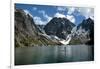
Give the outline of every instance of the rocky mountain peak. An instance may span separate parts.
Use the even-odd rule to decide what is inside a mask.
[[[47,24],[44,28],[45,32],[49,35],[54,35],[60,38],[65,39],[66,39],[67,35],[70,34],[72,29],[72,28],[76,25],[71,22],[66,18],[59,18],[55,17],[48,23]]]

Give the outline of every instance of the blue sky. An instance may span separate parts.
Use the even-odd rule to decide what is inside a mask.
[[[19,3],[15,4],[15,7],[19,9],[23,9],[26,13],[32,15],[34,20],[36,24],[42,24],[40,25],[44,24],[44,25],[48,23],[53,17],[59,17],[63,18],[63,17],[68,19],[73,23],[77,25],[82,22],[82,20],[86,19],[90,17],[90,18],[94,19],[94,9],[93,8],[83,7],[76,7],[62,6],[53,6],[49,5],[51,6],[47,5],[41,5],[27,4],[17,4]]]

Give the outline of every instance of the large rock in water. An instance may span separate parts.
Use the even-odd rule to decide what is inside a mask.
[[[76,25],[71,22],[66,18],[61,18],[55,17],[48,23],[47,24],[44,28],[45,32],[49,35],[54,35],[62,39],[66,39],[67,35],[70,34],[72,29],[72,28]]]
[[[40,29],[39,31],[39,28],[36,26],[32,17],[30,14],[26,14],[22,9],[15,9],[15,23],[14,21],[15,25],[15,46],[17,47],[28,46],[43,45],[52,45],[59,44],[59,42],[58,41],[54,41],[49,38],[49,36],[46,36],[48,35],[42,33]]]
[[[77,27],[73,28],[72,33],[74,36],[73,35],[71,42],[70,40],[70,44],[86,44],[93,45],[94,43],[94,21],[90,18],[87,19],[82,21],[82,23],[80,23]]]

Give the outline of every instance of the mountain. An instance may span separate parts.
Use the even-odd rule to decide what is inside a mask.
[[[15,28],[14,26],[15,30],[14,28],[15,32],[14,31],[15,35],[14,33],[15,37],[14,40],[15,38],[15,47],[31,46],[42,45],[54,45],[61,44],[56,40],[52,40],[49,36],[44,33],[36,26],[33,18],[30,14],[26,13],[25,12],[24,10],[20,9],[15,9],[15,20],[14,18]]]
[[[72,37],[72,41],[71,39],[70,44],[86,44],[93,45],[94,43],[94,21],[90,18],[83,20],[82,23],[80,23],[77,27],[73,28],[73,31],[72,29],[71,33],[73,36]]]
[[[66,39],[67,35],[70,34],[72,29],[72,28],[76,25],[71,22],[66,18],[60,18],[54,17],[51,21],[47,23],[47,24],[44,28],[44,29],[48,36],[49,34],[50,36],[53,35],[59,37],[61,39]]]
[[[45,25],[37,25],[38,29],[44,34],[45,33],[46,34],[43,28],[44,28]]]
[[[36,25],[40,28],[43,29],[45,25]]]
[[[83,30],[84,28],[85,30],[86,31],[90,30],[88,31],[95,29],[93,28],[94,26],[94,21],[90,18],[87,19],[82,21],[82,23],[77,26],[77,31],[81,26]]]
[[[45,25],[36,25],[34,21],[33,17],[30,13],[26,13],[24,10],[20,9],[15,9],[15,15],[14,24],[15,22],[14,27],[15,25],[14,29],[15,27],[14,31],[15,30],[14,34],[15,36],[14,41],[15,39],[15,47],[31,46],[37,46],[46,45],[44,46],[49,45],[57,45],[66,44],[64,45],[69,44],[86,44],[93,45],[94,43],[94,21],[90,18],[83,20],[82,23],[81,23],[77,26],[71,22],[66,18],[55,17],[49,22],[44,26]]]

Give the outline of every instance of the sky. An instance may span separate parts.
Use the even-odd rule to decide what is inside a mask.
[[[77,25],[81,23],[84,19],[88,19],[89,18],[94,19],[94,9],[93,8],[85,7],[78,7],[64,6],[58,6],[46,5],[42,5],[28,4],[20,4],[16,3],[15,6],[17,9],[23,9],[25,13],[26,12],[28,14],[30,14],[33,18],[35,23],[39,25],[45,25],[54,17],[67,18],[68,19],[73,23]]]

